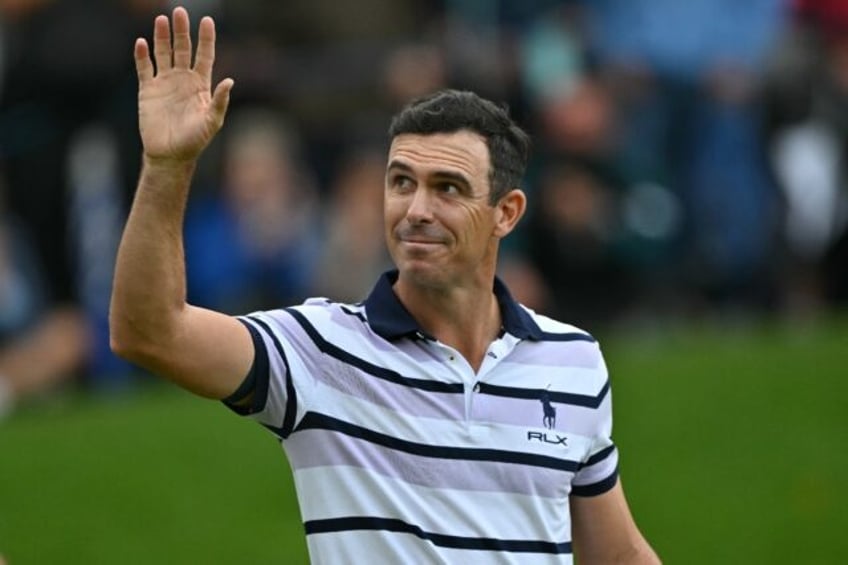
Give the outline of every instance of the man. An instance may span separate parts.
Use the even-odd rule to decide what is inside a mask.
[[[535,314],[515,303],[495,276],[498,241],[513,229],[525,211],[525,196],[517,187],[526,161],[527,138],[500,108],[470,93],[444,92],[410,105],[393,120],[384,198],[386,240],[398,271],[385,274],[363,304],[347,305],[316,298],[300,306],[235,318],[186,304],[181,227],[191,177],[198,156],[223,123],[233,80],[225,79],[210,91],[215,39],[212,19],[201,20],[196,59],[192,67],[188,14],[180,7],[173,12],[173,49],[169,19],[159,15],[154,26],[155,73],[145,40],[136,41],[135,56],[140,83],[139,115],[145,162],[118,256],[111,311],[112,346],[116,352],[198,394],[223,400],[239,413],[251,415],[281,438],[294,473],[311,558],[314,563],[454,563],[459,562],[570,563],[575,552],[582,563],[654,563],[658,560],[633,523],[617,475],[617,453],[611,441],[611,405],[606,371],[596,343],[587,333]]]

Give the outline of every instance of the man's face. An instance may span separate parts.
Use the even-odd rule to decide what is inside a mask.
[[[484,139],[476,133],[464,130],[454,133],[425,135],[405,134],[395,137],[389,152],[385,188],[384,211],[388,249],[403,279],[428,287],[441,288],[474,279],[475,275],[488,274],[487,266],[493,269],[497,250],[497,207],[489,204],[490,187],[489,182],[490,156]]]

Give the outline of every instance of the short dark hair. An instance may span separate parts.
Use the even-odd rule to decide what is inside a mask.
[[[489,202],[493,205],[510,190],[519,187],[526,169],[531,138],[510,117],[506,106],[500,106],[469,91],[443,90],[409,102],[392,120],[389,129],[390,140],[401,134],[418,134],[423,135],[471,130],[484,138],[489,152],[491,165],[489,173],[490,193]]]

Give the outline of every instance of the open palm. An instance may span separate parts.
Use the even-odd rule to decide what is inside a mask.
[[[223,122],[233,81],[225,78],[211,93],[211,77],[215,54],[215,27],[211,18],[205,17],[200,22],[196,58],[192,67],[192,49],[188,14],[184,8],[176,8],[173,13],[173,48],[171,38],[171,26],[166,16],[157,17],[154,24],[154,45],[155,71],[146,40],[136,40],[134,56],[139,80],[139,127],[146,157],[150,159],[175,160],[185,161],[195,159],[208,144],[220,128]]]

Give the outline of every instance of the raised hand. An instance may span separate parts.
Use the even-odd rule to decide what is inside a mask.
[[[135,44],[134,54],[139,83],[139,126],[146,160],[187,162],[195,160],[222,126],[233,84],[232,79],[223,79],[211,92],[211,77],[215,54],[215,26],[211,17],[204,17],[200,22],[196,57],[192,67],[192,46],[188,12],[180,6],[173,11],[173,46],[171,38],[171,27],[167,16],[161,15],[154,20],[154,67],[147,42],[140,37]]]

